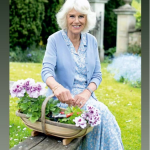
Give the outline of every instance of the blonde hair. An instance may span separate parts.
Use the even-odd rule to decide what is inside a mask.
[[[96,13],[91,11],[91,8],[89,3],[88,0],[66,0],[66,1],[62,7],[61,7],[60,11],[56,14],[57,22],[60,28],[63,29],[67,30],[67,21],[66,17],[67,13],[73,9],[73,8],[77,11],[83,14],[87,15],[87,20],[86,25],[82,32],[83,33],[89,32],[89,30],[91,30],[95,27],[96,21]]]

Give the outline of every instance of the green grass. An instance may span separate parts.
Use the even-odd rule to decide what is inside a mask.
[[[108,73],[106,69],[107,65],[108,64],[101,64],[102,68],[102,75],[103,79],[101,84],[95,93],[99,101],[103,102],[104,104],[108,106],[109,109],[115,117],[121,129],[122,136],[122,140],[124,145],[125,150],[140,150],[141,148],[141,88],[134,88],[129,85],[117,82],[110,73]],[[24,124],[20,118],[15,115],[16,109],[17,111],[16,104],[17,98],[10,98],[10,148],[22,141],[27,137],[31,135],[31,130],[27,127]],[[42,82],[41,75],[40,76],[42,65],[43,64],[35,63],[10,63],[10,81],[16,81],[20,79],[33,78],[37,83],[37,81]]]

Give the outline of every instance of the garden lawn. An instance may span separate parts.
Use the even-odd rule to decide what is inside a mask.
[[[115,117],[120,127],[122,135],[122,139],[125,150],[140,150],[141,148],[141,88],[134,88],[129,85],[117,82],[110,73],[107,72],[107,65],[109,64],[103,63],[101,64],[102,68],[102,78],[103,78],[102,82],[98,88],[95,93],[99,101],[103,102],[109,109]],[[25,126],[21,119],[15,115],[16,109],[17,111],[16,104],[17,98],[11,98],[11,95],[10,98],[10,105],[9,109],[10,119],[10,125],[9,127],[10,131],[9,135],[10,143],[10,148],[16,145],[20,142],[24,140],[29,136],[31,135],[31,129]],[[16,81],[22,79],[31,78],[35,79],[36,82],[42,82],[41,76],[41,72],[42,64],[36,63],[12,63],[11,61],[10,66],[10,81]]]

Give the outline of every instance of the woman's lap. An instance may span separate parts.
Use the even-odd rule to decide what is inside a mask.
[[[109,110],[107,106],[101,102],[95,100],[91,98],[91,99],[88,100],[84,107],[85,110],[87,105],[91,105],[99,109],[101,118],[101,122],[99,126],[94,127],[93,131],[89,133],[84,137],[83,141],[80,146],[80,149],[83,150],[122,150],[121,132],[117,122],[116,121],[115,117],[113,115]]]
[[[91,105],[95,107],[100,110],[101,123],[92,129],[94,130],[92,131],[85,136],[84,137],[80,146],[78,149],[79,150],[122,150],[121,132],[117,122],[113,114],[111,113],[106,105],[99,101],[96,101],[94,98],[90,97],[90,98],[82,108],[82,109],[86,110],[86,106],[89,105]],[[57,105],[60,107],[65,108],[69,105],[61,103]]]

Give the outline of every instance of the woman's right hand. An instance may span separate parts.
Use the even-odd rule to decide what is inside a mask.
[[[65,88],[61,85],[54,91],[54,95],[58,98],[60,102],[65,103],[67,103],[69,105],[73,105],[75,100],[74,99],[71,94],[69,90]]]

